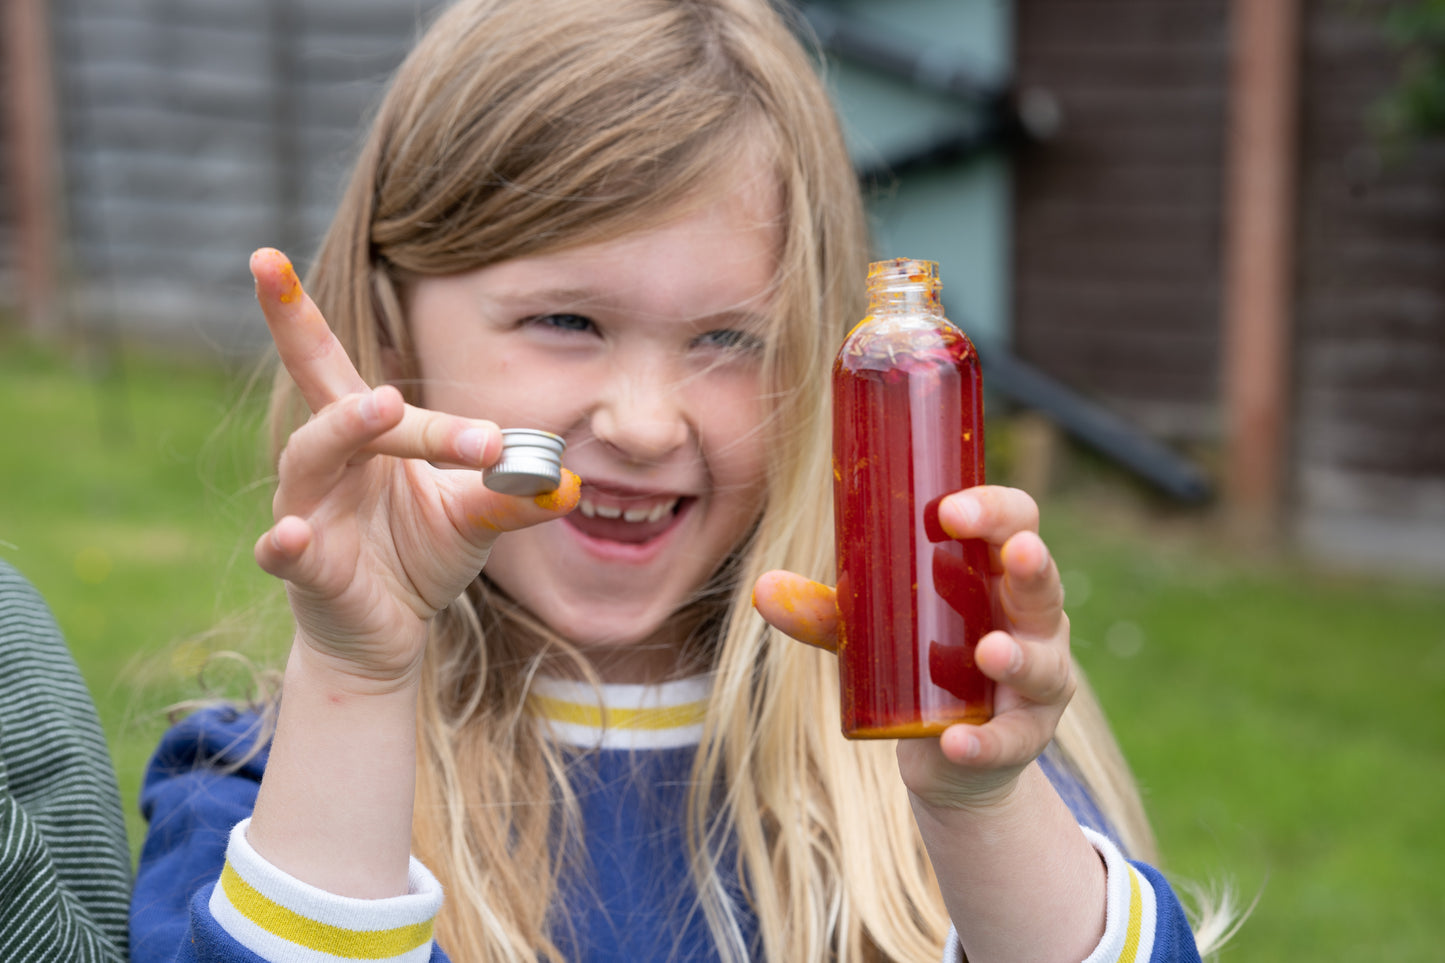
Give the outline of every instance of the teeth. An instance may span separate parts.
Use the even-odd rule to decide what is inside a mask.
[[[624,510],[619,507],[598,504],[585,498],[580,501],[578,508],[581,514],[588,518],[621,519],[630,523],[657,522],[673,512],[677,505],[679,499],[673,499],[648,507],[631,508]]]

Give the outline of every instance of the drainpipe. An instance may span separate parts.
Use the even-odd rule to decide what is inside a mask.
[[[1287,464],[1291,371],[1297,177],[1298,82],[1301,10],[1300,0],[1231,0],[1232,57],[1225,195],[1226,223],[1224,255],[1223,388],[1227,440],[1226,503],[1232,527],[1252,540],[1268,541],[1282,530],[1281,501]]]

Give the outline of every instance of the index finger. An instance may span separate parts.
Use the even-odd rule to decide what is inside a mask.
[[[250,267],[256,282],[256,295],[282,362],[295,382],[313,414],[345,395],[369,391],[369,387],[362,378],[315,304],[303,289],[292,264],[281,251],[263,247],[251,255]]]

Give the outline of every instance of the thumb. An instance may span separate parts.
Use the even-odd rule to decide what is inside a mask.
[[[580,477],[564,467],[561,471],[561,483],[557,489],[532,496],[517,496],[502,494],[486,488],[478,475],[464,510],[466,523],[482,537],[513,531],[563,516],[576,507],[580,498]]]
[[[776,570],[764,574],[756,581],[753,596],[754,607],[768,623],[798,641],[831,651],[836,651],[838,620],[835,591],[830,587],[791,572]]]

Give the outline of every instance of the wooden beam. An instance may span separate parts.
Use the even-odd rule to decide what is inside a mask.
[[[50,50],[45,0],[4,0],[3,62],[9,66],[5,86],[7,163],[16,223],[16,241],[22,315],[28,328],[39,335],[56,335],[60,320],[57,284],[57,157]]]
[[[1295,237],[1301,0],[1231,0],[1232,62],[1225,195],[1226,201],[1223,381],[1228,452],[1225,492],[1230,516],[1240,529],[1269,537],[1282,526],[1281,501],[1287,468],[1295,261]]]

